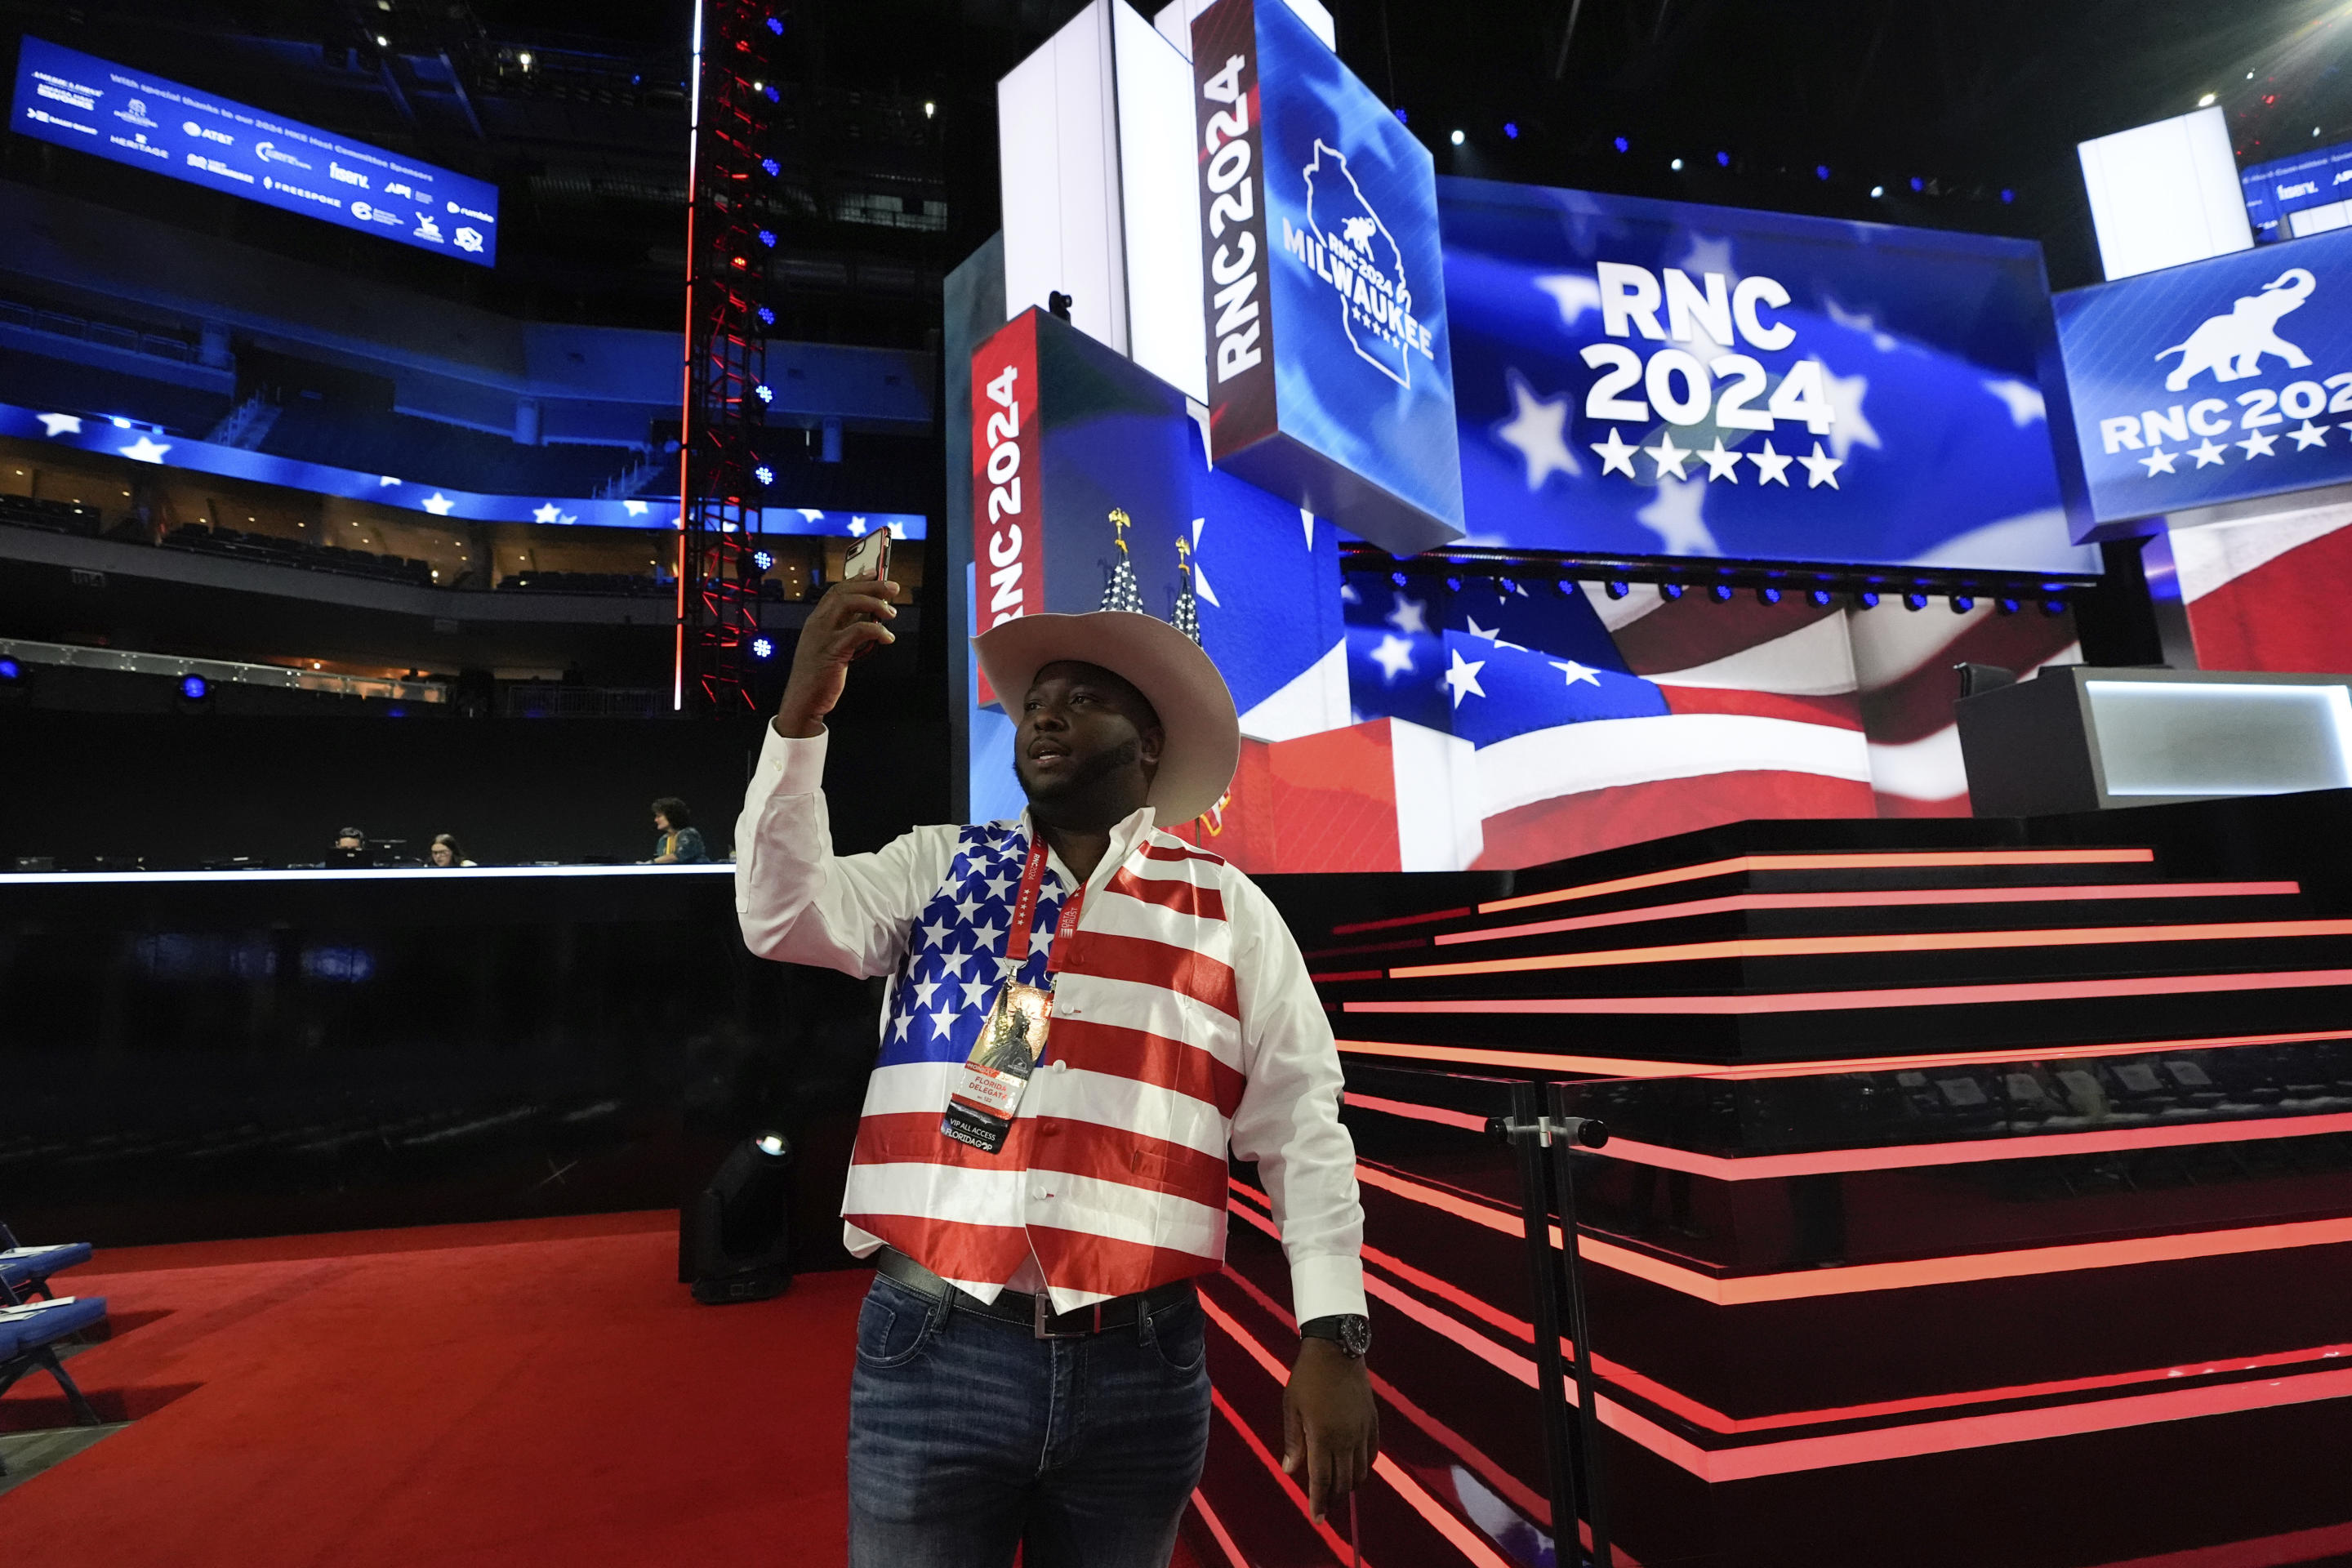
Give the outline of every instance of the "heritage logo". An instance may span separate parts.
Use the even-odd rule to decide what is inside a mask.
[[[1282,218],[1283,245],[1286,254],[1337,291],[1342,323],[1358,354],[1401,386],[1411,387],[1412,356],[1432,359],[1433,334],[1412,313],[1412,293],[1396,239],[1366,199],[1342,153],[1318,138],[1314,143],[1313,159],[1301,172],[1309,194],[1307,226],[1301,228]]]

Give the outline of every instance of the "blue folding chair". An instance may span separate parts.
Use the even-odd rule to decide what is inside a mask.
[[[79,1425],[98,1426],[102,1420],[61,1363],[56,1344],[105,1320],[108,1305],[105,1298],[62,1298],[0,1308],[0,1394],[5,1394],[22,1377],[34,1371],[46,1371],[58,1382]],[[0,1463],[0,1473],[5,1473],[5,1463]]]
[[[92,1255],[92,1244],[82,1242],[28,1247],[21,1245],[10,1227],[0,1222],[0,1304],[14,1305],[55,1294],[47,1283],[53,1274],[88,1261]]]

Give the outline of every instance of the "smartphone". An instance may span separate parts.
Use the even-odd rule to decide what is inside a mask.
[[[862,537],[852,546],[845,558],[843,572],[844,581],[871,578],[878,581],[887,579],[892,535],[885,527]],[[877,644],[867,644],[858,649],[854,657],[861,658],[872,653]],[[872,616],[861,615],[859,619],[873,619]]]

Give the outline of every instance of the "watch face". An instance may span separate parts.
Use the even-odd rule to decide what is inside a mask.
[[[1368,1318],[1357,1315],[1347,1315],[1340,1319],[1339,1342],[1343,1351],[1351,1358],[1360,1358],[1367,1354],[1370,1341],[1370,1331]]]

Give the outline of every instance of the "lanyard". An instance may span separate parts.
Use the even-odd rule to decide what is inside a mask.
[[[1003,973],[1009,977],[1016,973],[1028,958],[1034,915],[1046,867],[1048,850],[1041,833],[1034,839],[1027,855],[1003,957]],[[1072,891],[1061,912],[1056,928],[1056,942],[1048,963],[1048,973],[1059,973],[1070,948],[1069,937],[1076,926],[1085,891],[1083,885]]]

